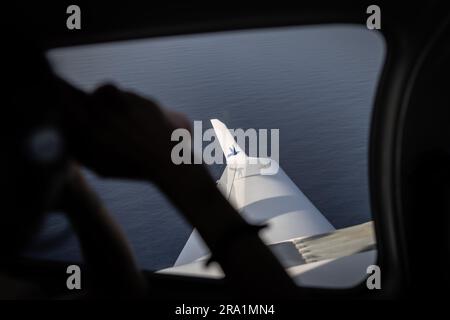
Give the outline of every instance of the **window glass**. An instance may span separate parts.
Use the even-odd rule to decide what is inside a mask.
[[[270,180],[249,177],[240,182],[243,189],[238,189],[238,181],[234,181],[234,203],[251,222],[270,222],[271,227],[262,236],[299,284],[315,286],[351,286],[363,279],[368,265],[375,263],[376,253],[372,229],[368,189],[368,168],[367,161],[370,118],[377,82],[385,55],[384,41],[380,34],[359,26],[347,25],[278,28],[227,32],[126,41],[56,49],[48,52],[48,57],[58,74],[80,88],[90,91],[106,81],[152,98],[164,105],[187,114],[191,120],[202,121],[203,131],[212,127],[209,119],[218,119],[229,128],[279,130],[278,142],[279,151],[277,160],[283,171],[271,178],[279,182],[266,188],[264,183]],[[176,263],[179,273],[190,274],[199,271],[191,263],[206,252],[195,252],[198,240],[191,238],[192,228],[156,188],[149,184],[129,181],[105,180],[86,170],[89,183],[94,187],[124,229],[135,251],[138,260],[143,269],[172,271],[171,267]],[[81,260],[75,237],[67,231],[70,227],[59,214],[49,216],[45,229],[30,254],[53,259]],[[213,164],[208,167],[226,193],[228,181],[226,164]],[[274,188],[271,198],[262,193],[267,188]],[[220,276],[220,271],[215,270],[209,276]],[[242,146],[243,152],[250,153],[249,146]],[[225,150],[225,157],[237,150]]]

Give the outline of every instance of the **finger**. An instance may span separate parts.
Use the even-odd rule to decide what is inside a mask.
[[[166,109],[164,109],[164,112],[170,123],[176,128],[183,128],[187,130],[191,133],[192,133],[192,128],[191,123],[186,115],[180,112],[172,110]]]

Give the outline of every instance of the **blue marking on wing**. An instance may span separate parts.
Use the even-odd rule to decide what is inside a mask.
[[[234,147],[231,148],[231,146],[229,149],[231,153],[227,155],[227,158],[231,156],[234,156],[238,154],[240,152]]]

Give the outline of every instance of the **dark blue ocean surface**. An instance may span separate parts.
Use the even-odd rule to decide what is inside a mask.
[[[155,99],[165,106],[184,112],[193,120],[203,120],[204,126],[210,127],[209,118],[218,118],[227,124],[229,128],[278,128],[280,132],[280,163],[285,171],[335,227],[339,228],[364,222],[371,219],[368,191],[367,161],[369,125],[377,82],[382,66],[385,51],[383,39],[379,34],[361,27],[332,25],[320,27],[283,28],[140,40],[53,50],[47,54],[58,73],[74,84],[88,91],[107,81]],[[157,269],[172,265],[183,247],[192,229],[158,190],[151,184],[102,179],[86,171],[89,182],[98,192],[125,231],[131,242],[141,266],[148,269]],[[49,217],[40,241],[33,247],[33,254],[53,259],[76,260],[81,259],[75,236],[67,232],[69,227],[62,215],[54,214]],[[213,167],[212,171],[217,179],[223,167]],[[61,239],[59,246],[46,243],[52,238]]]

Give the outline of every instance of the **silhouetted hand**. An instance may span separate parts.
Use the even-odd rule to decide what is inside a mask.
[[[65,135],[69,144],[69,153],[84,165],[105,176],[143,179],[155,182],[190,223],[196,228],[211,250],[216,261],[219,262],[228,279],[239,288],[272,288],[274,283],[281,293],[294,285],[280,263],[258,237],[256,228],[251,228],[220,192],[205,166],[190,164],[174,164],[171,159],[172,146],[176,143],[171,141],[171,133],[178,127],[188,127],[188,121],[182,116],[166,112],[155,103],[137,95],[119,90],[112,86],[105,86],[88,95],[62,82],[64,101],[70,101],[64,108]],[[259,260],[247,259],[248,252],[256,252]],[[260,275],[255,277],[256,265]],[[261,283],[260,278],[268,278]]]
[[[65,128],[71,151],[79,161],[103,176],[140,179],[159,180],[165,175],[170,175],[170,169],[172,165],[170,156],[172,147],[171,134],[177,128],[183,128],[190,129],[189,123],[186,117],[179,113],[163,109],[153,101],[129,92],[121,91],[111,85],[105,85],[73,104],[67,104],[65,109]],[[71,91],[79,96],[84,93]]]

